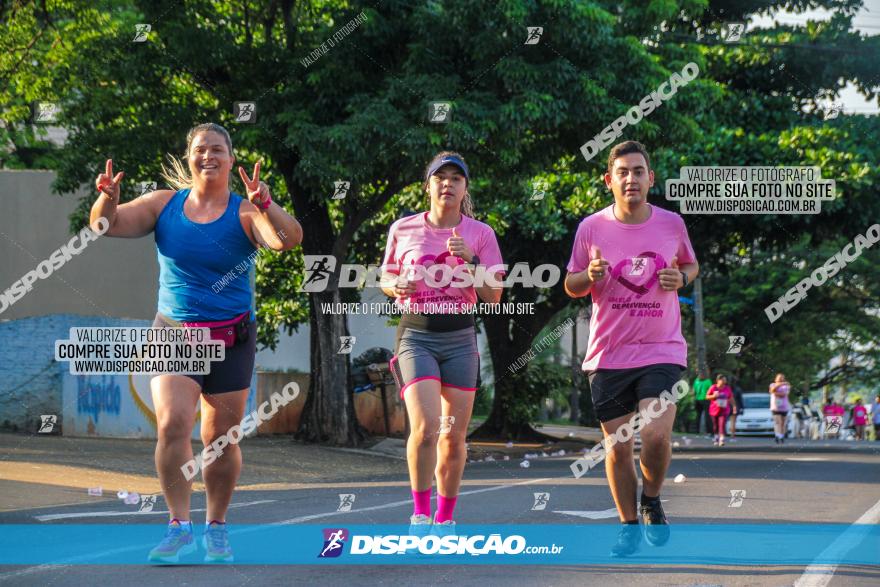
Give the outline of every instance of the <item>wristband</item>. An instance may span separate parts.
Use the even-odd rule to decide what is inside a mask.
[[[259,209],[264,210],[268,209],[272,202],[271,194],[267,194],[266,200],[262,203],[260,204],[256,204]]]
[[[683,279],[683,286],[681,287],[687,287],[689,282],[688,276],[684,271],[680,271],[681,274]]]

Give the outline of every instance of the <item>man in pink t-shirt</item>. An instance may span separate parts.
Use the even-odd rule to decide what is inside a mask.
[[[639,544],[638,515],[646,525],[646,538],[651,545],[663,545],[669,538],[668,522],[661,506],[660,492],[671,458],[670,438],[675,415],[674,403],[655,417],[661,392],[672,390],[686,364],[687,348],[682,334],[677,290],[689,284],[698,274],[698,264],[681,216],[648,204],[647,195],[655,180],[646,149],[639,142],[627,141],[612,148],[604,181],[614,196],[614,204],[582,220],[577,232],[564,286],[571,297],[593,296],[589,342],[583,366],[589,377],[595,410],[605,436],[617,439],[605,457],[606,472],[623,527],[611,554],[624,557],[636,551]],[[644,413],[652,414],[641,428],[640,464],[643,480],[640,509],[636,505],[638,482],[633,463],[633,443],[630,425],[637,411]]]

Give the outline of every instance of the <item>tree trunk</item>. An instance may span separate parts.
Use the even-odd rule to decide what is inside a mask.
[[[310,386],[296,438],[310,442],[349,446],[359,446],[365,437],[356,420],[350,372],[349,354],[339,354],[341,337],[348,335],[346,316],[339,314],[323,313],[321,305],[325,303],[335,303],[340,301],[338,289],[310,294],[310,369],[311,373]]]
[[[347,315],[322,311],[322,304],[341,302],[338,289],[339,265],[346,259],[338,250],[339,240],[333,229],[326,206],[316,201],[313,205],[303,229],[302,253],[310,255],[334,255],[337,259],[337,268],[329,278],[326,290],[309,294],[310,316],[310,385],[296,437],[305,441],[358,447],[366,436],[359,425],[354,411],[353,390],[350,373],[350,354],[340,354],[340,336],[348,336]],[[297,184],[289,168],[285,174],[297,209],[304,209],[306,189]]]
[[[570,409],[569,421],[574,424],[579,424],[580,414],[580,391],[581,363],[578,348],[578,321],[583,313],[578,308],[573,317],[573,324],[571,330],[572,337],[570,355],[570,366],[572,373],[572,389],[569,397]]]

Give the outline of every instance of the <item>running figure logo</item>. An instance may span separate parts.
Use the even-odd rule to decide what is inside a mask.
[[[635,257],[631,259],[631,263],[629,275],[634,276],[638,276],[643,275],[647,264],[647,260],[642,257]]]
[[[531,509],[533,511],[540,511],[545,510],[548,503],[550,495],[546,492],[534,492],[534,503]]]
[[[451,432],[451,429],[454,424],[455,420],[455,416],[440,416],[440,427],[437,434],[447,434]]]
[[[256,123],[256,106],[254,102],[234,102],[234,112],[235,121],[241,123]]]
[[[840,103],[833,103],[824,111],[823,120],[829,120],[836,119],[842,110],[844,106]]]
[[[157,185],[155,181],[151,181],[147,182],[139,182],[139,192],[138,196],[142,196],[148,193],[156,190],[156,185]]]
[[[142,501],[139,508],[139,512],[146,513],[152,512],[153,509],[156,503],[157,495],[142,495]]]
[[[131,42],[145,42],[149,33],[151,30],[151,24],[135,24],[135,35]]]
[[[356,336],[340,336],[340,348],[337,352],[337,354],[351,354],[353,347],[356,342]]]
[[[835,416],[828,419],[826,426],[826,434],[833,434],[838,433],[840,428],[841,422],[841,417]]]
[[[57,415],[40,415],[41,421],[40,428],[38,429],[38,433],[50,433],[53,431],[54,427],[57,422]]]
[[[727,507],[737,508],[741,507],[746,496],[746,490],[730,490],[731,499]]]
[[[319,553],[318,558],[329,558],[338,557],[342,554],[344,544],[349,535],[348,530],[339,528],[341,529],[323,529],[324,539],[322,551]]]
[[[745,31],[745,23],[728,23],[725,28],[722,34],[723,41],[726,43],[731,43],[739,41],[742,35]]]
[[[334,192],[331,199],[336,200],[340,200],[345,198],[350,187],[350,181],[334,181]]]
[[[543,32],[543,27],[527,27],[528,35],[526,40],[524,44],[529,45],[535,45],[539,43],[541,36]]]
[[[621,285],[636,294],[638,299],[647,294],[658,285],[659,275],[659,270],[666,268],[667,262],[659,252],[645,251],[633,257],[625,257],[615,264],[611,272],[611,277]]]
[[[543,200],[546,193],[546,189],[548,188],[547,182],[541,180],[537,180],[533,185],[533,192],[530,201],[538,201]]]
[[[304,255],[305,276],[300,291],[310,293],[320,292],[325,291],[329,282],[329,277],[335,271],[336,263],[336,257],[329,255]]]
[[[451,103],[447,102],[431,102],[429,106],[429,121],[433,123],[444,123],[449,122],[450,118]]]
[[[59,107],[56,103],[50,102],[39,102],[34,105],[34,116],[35,122],[44,123],[52,123],[57,122],[58,115],[60,111]]]
[[[729,336],[729,347],[726,354],[739,354],[741,351],[745,341],[745,336]]]
[[[337,511],[343,512],[347,512],[351,511],[353,504],[355,500],[355,494],[339,494],[340,502]]]

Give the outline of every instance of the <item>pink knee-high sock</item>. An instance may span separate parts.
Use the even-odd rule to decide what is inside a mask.
[[[457,497],[446,497],[437,493],[437,510],[434,522],[437,523],[441,523],[453,519],[453,512],[457,501]]]
[[[429,517],[431,516],[431,508],[430,504],[431,496],[431,488],[423,491],[411,491],[414,503],[414,508],[413,515],[425,515]]]

